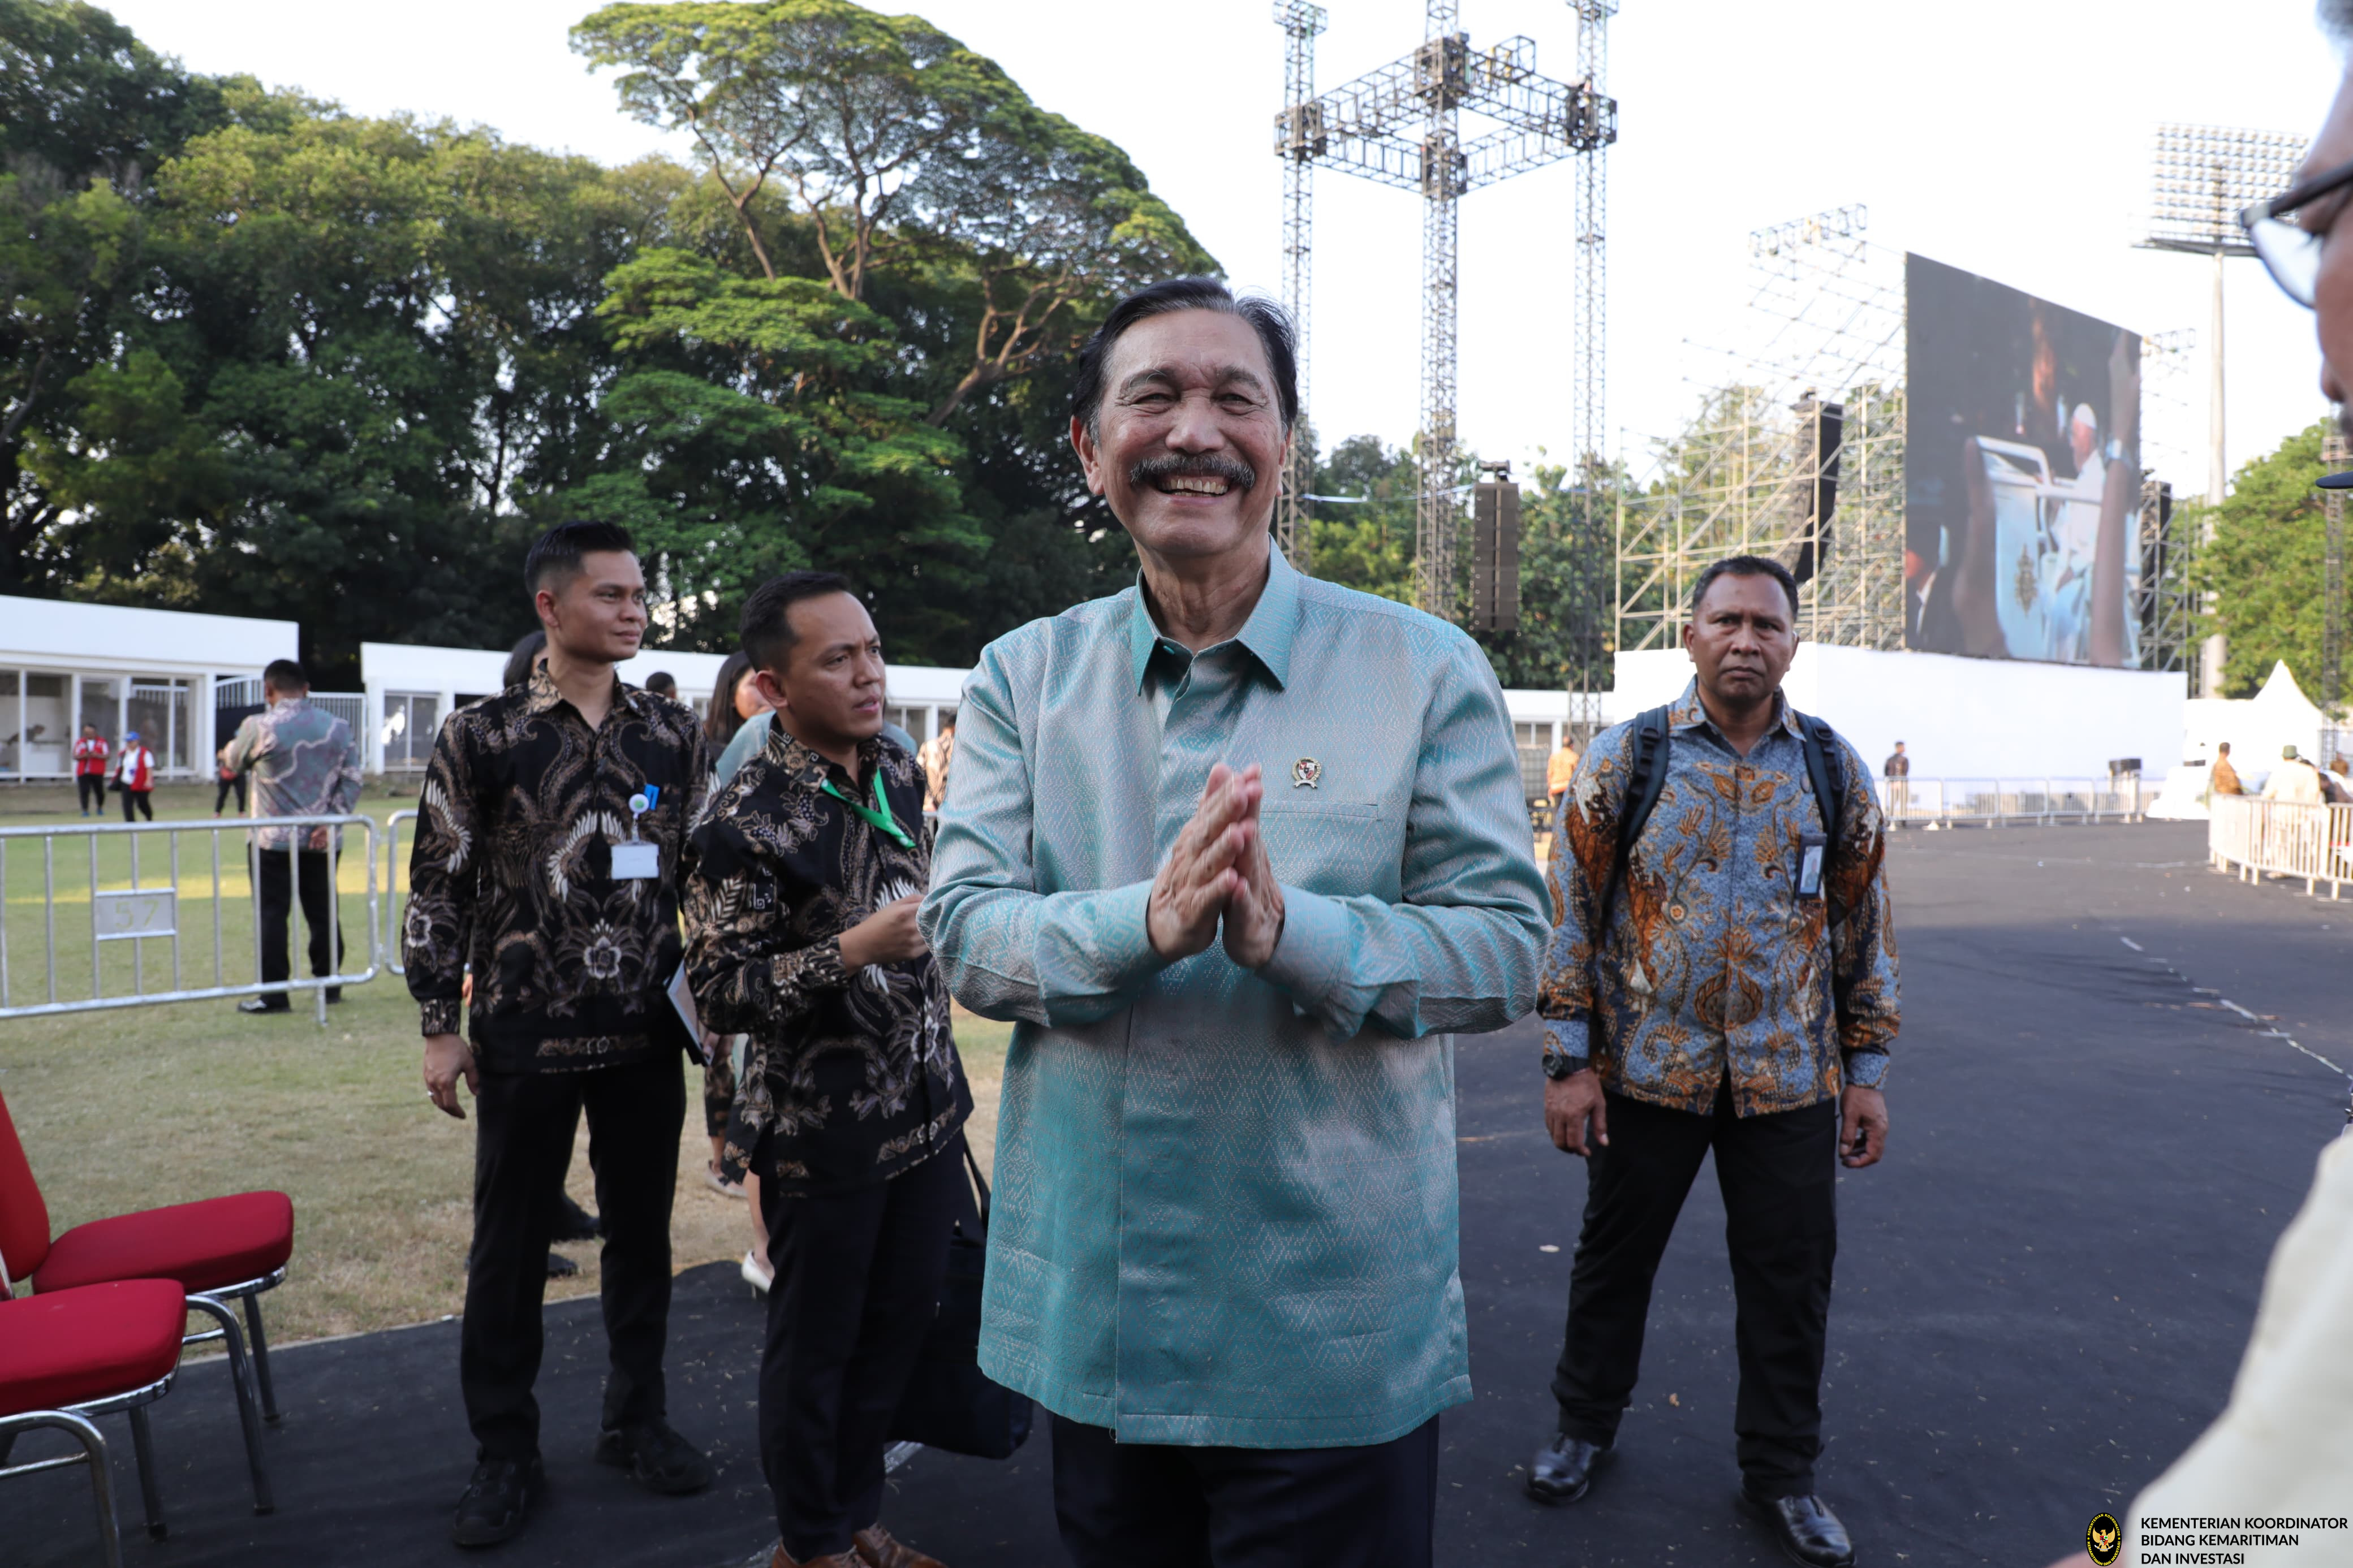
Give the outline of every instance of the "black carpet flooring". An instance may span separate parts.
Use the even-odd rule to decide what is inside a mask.
[[[1870,1563],[2042,1565],[2079,1548],[2090,1515],[2120,1508],[2199,1432],[2226,1397],[2271,1249],[2346,1114],[2346,1081],[2288,1043],[2353,1064],[2353,905],[2310,901],[2291,886],[2244,887],[2205,869],[2202,826],[1906,834],[1893,853],[1906,1021],[1890,1088],[1893,1140],[1882,1167],[1844,1174],[1820,1483]],[[1440,1563],[1716,1565],[1779,1562],[1770,1542],[1734,1508],[1732,1300],[1713,1174],[1702,1173],[1661,1274],[1641,1380],[1614,1464],[1583,1504],[1547,1510],[1520,1495],[1519,1469],[1553,1419],[1548,1390],[1584,1186],[1581,1164],[1553,1151],[1541,1131],[1531,1026],[1461,1045],[1462,1245],[1476,1400],[1443,1417]],[[454,1322],[285,1349],[275,1361],[287,1420],[267,1436],[280,1510],[251,1515],[224,1371],[195,1364],[154,1415],[172,1539],[144,1541],[121,1418],[111,1418],[129,1564],[141,1568],[230,1564],[447,1564],[461,1560],[443,1531],[470,1456],[456,1392]],[[602,1356],[594,1302],[554,1308],[543,1394],[551,1493],[524,1538],[490,1557],[516,1564],[734,1564],[773,1537],[752,1439],[759,1312],[729,1268],[680,1278],[670,1359],[673,1419],[718,1459],[721,1486],[697,1500],[653,1499],[589,1461]],[[1053,1537],[1049,1447],[1043,1432],[1008,1464],[921,1453],[897,1476],[885,1520],[955,1568],[1050,1568],[1064,1562]],[[0,1563],[55,1565],[95,1561],[85,1492],[70,1472],[0,1484]]]

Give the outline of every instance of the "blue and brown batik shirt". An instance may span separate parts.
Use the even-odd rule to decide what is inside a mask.
[[[1706,717],[1694,682],[1671,708],[1668,771],[1654,810],[1633,848],[1607,931],[1597,929],[1613,867],[1636,744],[1636,723],[1620,724],[1598,736],[1571,780],[1548,877],[1555,920],[1538,999],[1547,1053],[1591,1063],[1609,1089],[1631,1099],[1704,1114],[1725,1087],[1740,1116],[1793,1110],[1836,1098],[1844,1084],[1881,1085],[1899,1024],[1897,958],[1884,872],[1884,826],[1863,760],[1841,739],[1827,760],[1845,772],[1845,807],[1825,877],[1826,898],[1799,898],[1793,886],[1804,836],[1824,832],[1806,765],[1801,733],[1778,694],[1776,722],[1744,758]]]

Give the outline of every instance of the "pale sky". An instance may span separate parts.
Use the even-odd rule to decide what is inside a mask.
[[[1875,243],[1918,251],[2144,332],[2194,327],[2201,345],[2174,446],[2204,452],[2210,263],[2132,248],[2147,197],[2151,132],[2161,118],[2308,134],[2319,123],[2341,67],[2315,27],[2309,0],[1816,0],[1801,7],[1737,0],[1626,0],[1612,26],[1609,89],[1620,103],[1621,140],[1610,156],[1609,422],[1630,457],[1680,424],[1693,405],[1687,338],[1720,343],[1741,334],[1748,231],[1846,204],[1867,204]],[[1278,290],[1281,179],[1269,126],[1282,98],[1282,39],[1268,0],[1196,0],[1181,8],[1016,0],[897,0],[998,61],[1038,101],[1124,146],[1240,286]],[[509,138],[618,161],[663,146],[566,47],[566,29],[593,7],[580,0],[411,0],[389,12],[283,0],[114,0],[110,8],[152,45],[208,72],[245,71],[375,115],[399,110],[491,125]],[[1461,432],[1482,455],[1526,461],[1539,446],[1566,449],[1574,173],[1565,162],[1467,197],[1461,209]],[[1367,431],[1401,443],[1418,415],[1419,211],[1413,196],[1329,172],[1318,175],[1312,409],[1327,440]],[[2228,438],[2233,468],[2324,413],[2310,321],[2248,259],[2229,264]],[[1415,0],[1327,0],[1334,20],[1319,43],[1318,88],[1328,88],[1406,53],[1423,33]],[[1562,0],[1461,0],[1461,23],[1477,48],[1516,32],[1535,38],[1546,75],[1574,75],[1575,15]],[[2181,493],[2203,492],[2203,458],[2169,477]]]

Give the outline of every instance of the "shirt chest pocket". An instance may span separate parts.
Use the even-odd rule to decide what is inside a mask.
[[[1392,889],[1398,879],[1402,849],[1402,819],[1377,802],[1281,797],[1271,792],[1261,803],[1260,819],[1271,865],[1279,881],[1314,891],[1340,896]]]

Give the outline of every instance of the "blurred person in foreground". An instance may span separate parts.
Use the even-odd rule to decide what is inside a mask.
[[[1509,717],[1493,668],[1467,635],[1415,609],[1300,575],[1271,547],[1270,522],[1298,411],[1293,328],[1278,306],[1194,278],[1152,285],[1115,304],[1079,359],[1070,434],[1087,483],[1130,534],[1141,561],[1135,586],[1024,626],[986,647],[961,700],[955,770],[922,925],[960,1002],[1016,1026],[1005,1069],[979,1360],[986,1373],[1049,1410],[1060,1537],[1078,1568],[1228,1568],[1278,1563],[1350,1568],[1425,1568],[1433,1562],[1440,1412],[1471,1398],[1460,1254],[1452,1033],[1501,1029],[1532,1007],[1544,898]]]
[[[1559,1433],[1532,1458],[1525,1489],[1540,1501],[1576,1502],[1610,1457],[1637,1378],[1654,1276],[1693,1180],[1713,1152],[1734,1279],[1739,1385],[1735,1417],[1743,1498],[1797,1563],[1839,1568],[1855,1561],[1846,1530],[1814,1489],[1821,1442],[1820,1385],[1836,1242],[1837,1172],[1878,1163],[1888,1126],[1882,1085],[1898,1026],[1897,959],[1883,867],[1886,835],[1866,762],[1824,724],[1796,713],[1779,689],[1798,647],[1796,584],[1778,562],[1736,555],[1699,574],[1683,640],[1696,674],[1676,702],[1597,737],[1572,786],[1549,876],[1557,923],[1543,974],[1545,1122],[1557,1148],[1587,1158],[1586,1208],[1573,1264],[1564,1347],[1553,1384]],[[1656,786],[1645,816],[1635,790],[1644,781]]]
[[[550,530],[531,550],[524,578],[548,640],[525,683],[453,712],[441,728],[421,795],[403,945],[410,990],[420,1005],[426,1097],[461,1120],[460,1079],[477,1102],[474,1232],[460,1342],[460,1384],[478,1460],[451,1522],[454,1542],[484,1546],[519,1533],[542,1483],[537,1400],[547,1252],[579,1115],[586,1110],[604,1240],[599,1262],[609,1367],[595,1456],[658,1494],[698,1491],[711,1483],[708,1459],[668,1425],[662,1365],[671,1286],[670,1227],[685,1095],[680,1056],[687,1030],[666,991],[682,959],[676,910],[709,766],[691,710],[619,683],[613,668],[637,652],[647,623],[642,574],[628,533],[610,524],[570,521]],[[469,962],[475,980],[466,1011],[471,1043],[458,1033]]]
[[[248,716],[217,758],[223,770],[252,777],[257,817],[344,816],[355,810],[363,783],[360,749],[348,723],[309,702],[309,678],[298,661],[274,660],[263,671],[264,711]],[[264,826],[252,829],[259,929],[261,977],[264,984],[286,981],[291,974],[289,926],[298,891],[308,936],[308,956],[314,977],[338,973],[344,947],[335,900],[338,830],[315,825],[308,827]],[[287,993],[248,997],[237,1005],[246,1014],[288,1012],[292,1005]],[[326,1001],[340,1002],[340,988],[330,987]]]
[[[866,607],[839,575],[804,570],[764,583],[745,603],[742,635],[765,700],[785,722],[712,798],[694,837],[698,857],[685,904],[691,983],[708,1027],[749,1035],[728,1152],[757,1177],[772,1277],[759,1395],[760,1453],[779,1520],[773,1568],[940,1568],[936,1561],[896,1542],[881,1521],[890,1423],[936,1312],[953,1223],[970,1202],[960,1152],[972,1099],[950,1031],[948,995],[916,923],[916,901],[931,879],[931,830],[923,814],[924,778],[911,751],[883,735],[884,664]]]
[[[2179,1458],[2133,1500],[2116,1562],[2141,1563],[2141,1520],[2188,1515],[2261,1518],[2345,1515],[2353,1460],[2353,1359],[2344,1349],[2353,1335],[2353,1253],[2344,1244],[2353,1226],[2353,1138],[2339,1136],[2319,1156],[2313,1187],[2273,1252],[2248,1345],[2224,1411]],[[2273,277],[2294,300],[2316,310],[2323,393],[2342,410],[2353,384],[2353,234],[2343,220],[2353,201],[2353,68],[2349,66],[2290,191],[2248,208],[2240,220]],[[2250,1568],[2341,1568],[2353,1562],[2353,1531],[2306,1531],[2295,1548],[2249,1546],[2236,1554]],[[2341,51],[2353,51],[2353,0],[2322,0],[2318,16]],[[2080,1552],[2059,1568],[2088,1568],[2094,1559]]]

